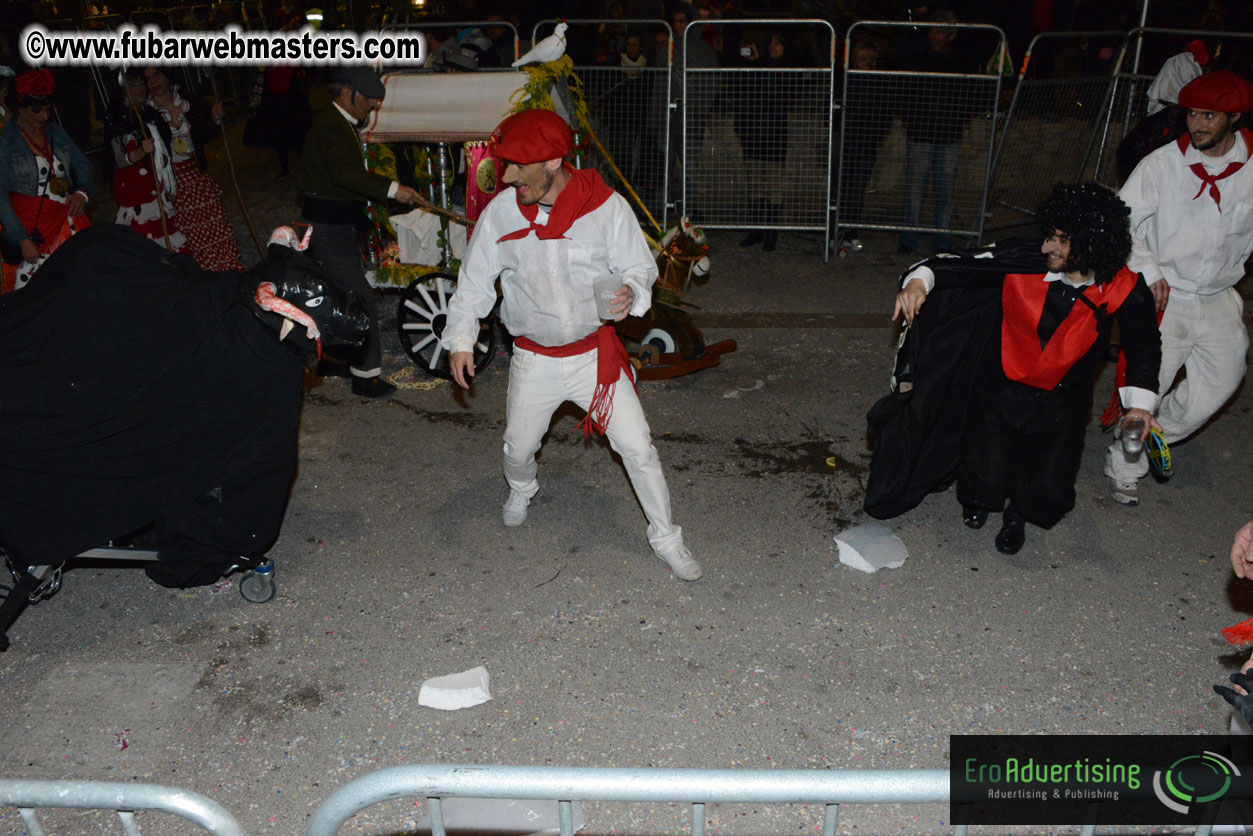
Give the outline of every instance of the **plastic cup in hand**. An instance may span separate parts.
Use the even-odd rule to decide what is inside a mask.
[[[1121,434],[1121,441],[1124,454],[1128,456],[1137,456],[1143,447],[1146,427],[1145,422],[1138,419],[1124,424]]]
[[[610,311],[614,304],[614,299],[619,289],[624,285],[619,275],[607,274],[593,279],[593,287],[598,317],[603,320],[609,320],[615,315]]]

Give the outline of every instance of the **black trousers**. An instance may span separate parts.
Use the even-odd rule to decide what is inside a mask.
[[[970,414],[963,444],[963,458],[957,481],[957,496],[962,505],[990,511],[1001,511],[1008,499],[1029,522],[1050,529],[1075,505],[1075,484],[1083,449],[1086,416],[1091,404],[1091,391],[1081,387],[1067,391],[1045,392],[1007,381],[1005,387],[975,405]]]
[[[370,318],[370,329],[365,342],[350,364],[354,374],[364,377],[377,376],[381,370],[381,348],[377,306],[374,292],[365,277],[362,267],[362,260],[355,227],[350,224],[328,224],[301,220],[313,226],[308,255],[326,267],[332,280],[343,289],[357,293],[365,302]]]

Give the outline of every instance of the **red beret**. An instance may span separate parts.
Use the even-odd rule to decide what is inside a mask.
[[[1199,66],[1204,67],[1208,64],[1210,56],[1204,41],[1197,39],[1189,42],[1186,46],[1186,49],[1193,57]]]
[[[1253,86],[1242,77],[1230,71],[1224,70],[1203,75],[1192,81],[1181,89],[1178,99],[1180,105],[1187,109],[1227,113],[1243,113],[1253,109]]]
[[[512,163],[527,164],[565,157],[573,148],[572,132],[568,124],[552,110],[532,109],[509,116],[500,123],[489,141],[489,149],[495,157]]]

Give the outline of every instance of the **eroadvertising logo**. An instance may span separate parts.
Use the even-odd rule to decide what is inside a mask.
[[[976,736],[958,735],[950,737],[951,815],[953,824],[1044,824],[1160,825],[1208,823],[1239,823],[1237,799],[1253,798],[1248,756],[1253,754],[1253,739],[1248,753],[1231,752],[1232,744],[1227,737],[1185,736]]]
[[[1193,805],[1201,805],[1220,800],[1232,786],[1233,779],[1241,776],[1239,768],[1229,759],[1217,753],[1206,751],[1201,755],[1193,755],[1180,758],[1167,769],[1154,772],[1153,787],[1158,800],[1168,808],[1182,815],[1187,815]],[[1218,787],[1203,792],[1189,782],[1193,771],[1190,767],[1196,767],[1219,779]]]

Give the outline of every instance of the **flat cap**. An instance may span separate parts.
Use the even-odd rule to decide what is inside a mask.
[[[383,99],[386,93],[386,89],[378,75],[371,68],[363,66],[351,66],[338,68],[333,77],[333,82],[342,85],[368,98]]]

